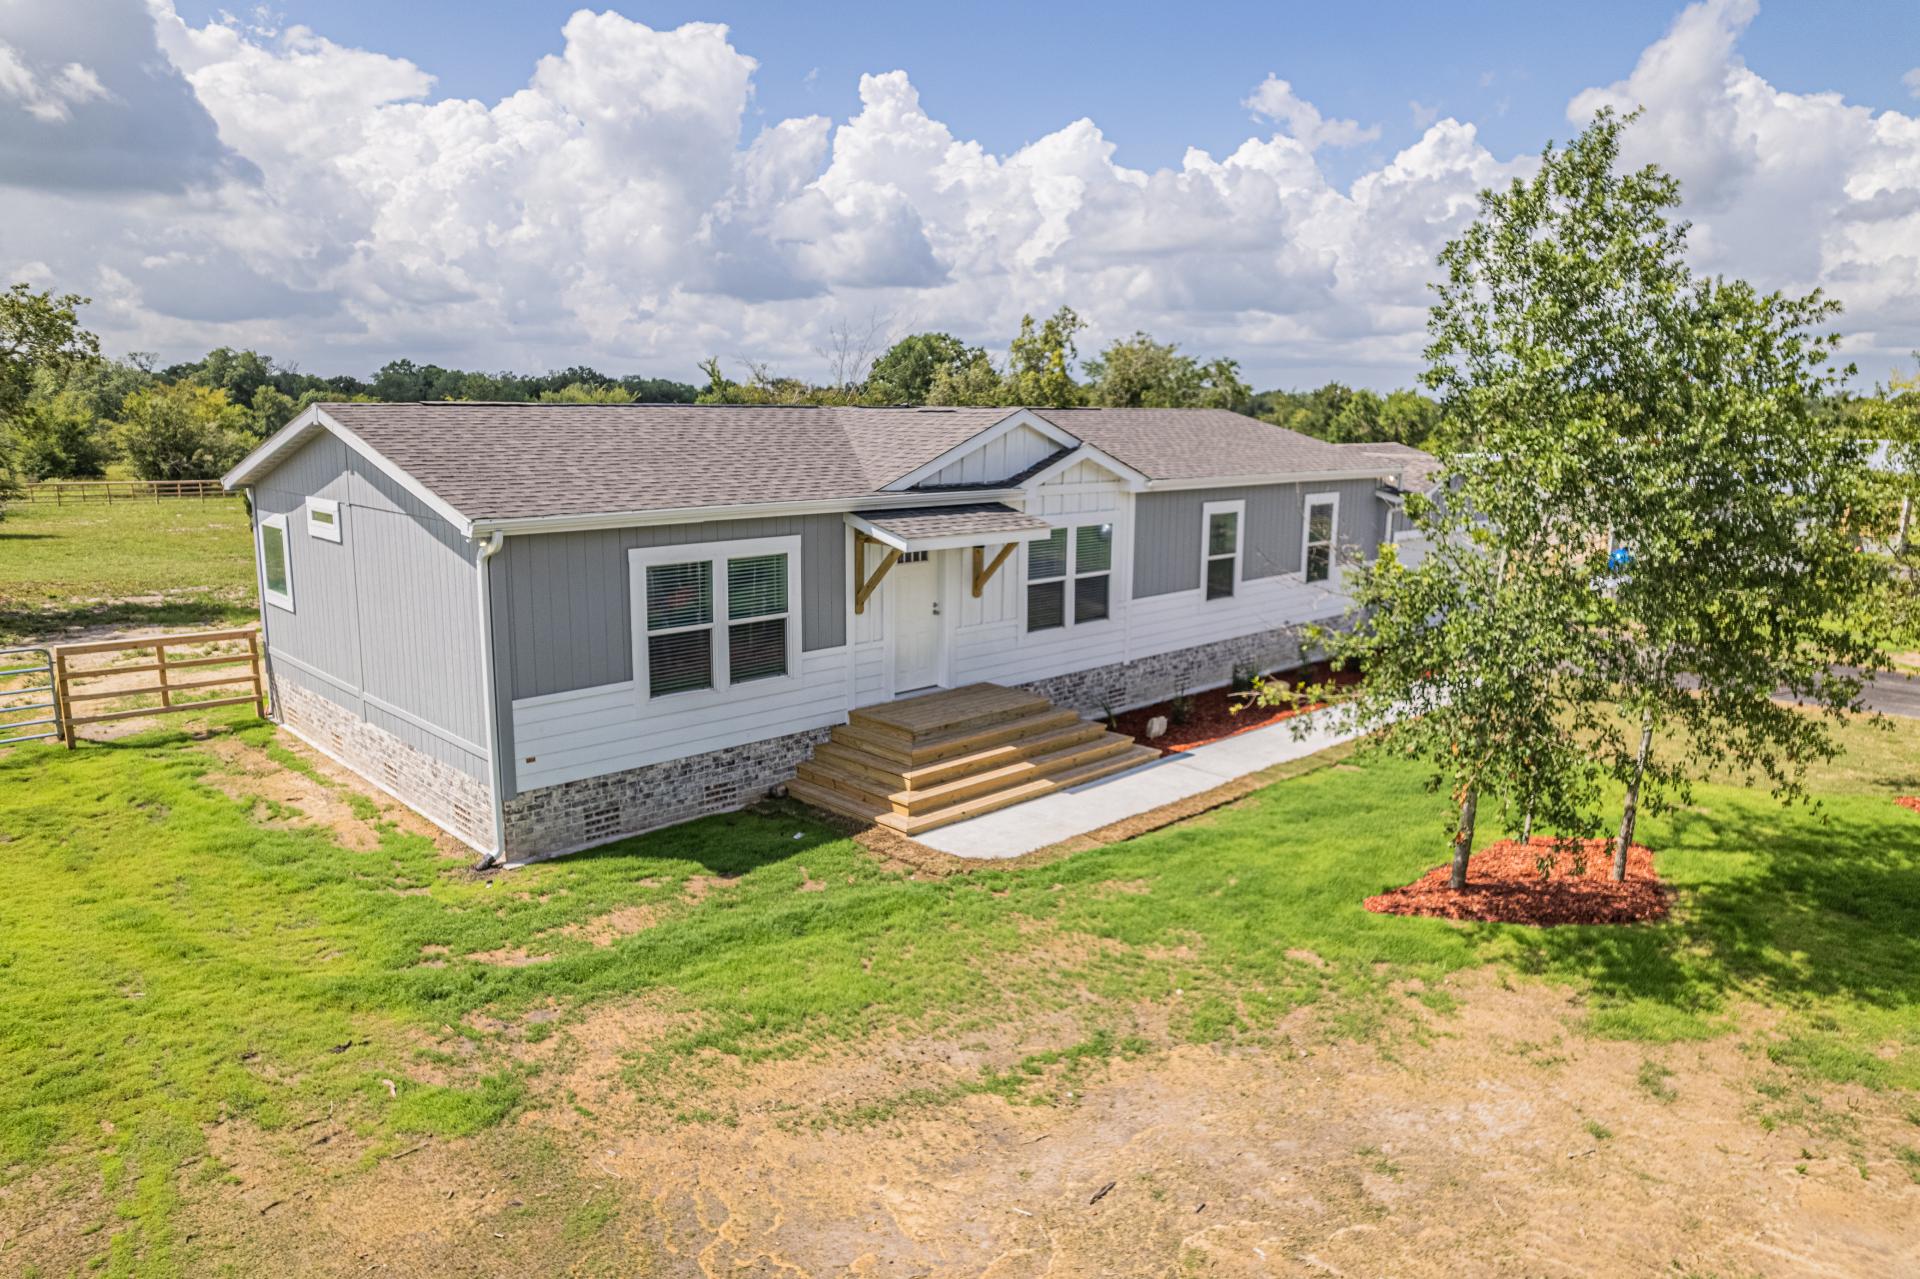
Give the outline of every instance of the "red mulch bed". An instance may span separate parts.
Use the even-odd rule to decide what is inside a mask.
[[[1513,840],[1498,841],[1470,858],[1467,889],[1458,893],[1449,888],[1449,865],[1438,866],[1413,883],[1364,900],[1367,911],[1380,913],[1543,926],[1571,924],[1621,924],[1663,919],[1668,914],[1670,891],[1657,874],[1650,849],[1630,844],[1626,880],[1616,884],[1609,878],[1613,854],[1609,839],[1587,839],[1584,875],[1574,875],[1571,841],[1555,850],[1552,876],[1542,879],[1537,860],[1554,846],[1542,839],[1525,846]]]
[[[1119,714],[1115,719],[1116,731],[1133,737],[1139,742],[1159,749],[1164,753],[1187,750],[1284,720],[1305,711],[1320,708],[1321,703],[1300,707],[1248,707],[1236,713],[1234,707],[1248,703],[1249,693],[1221,688],[1188,695],[1186,712],[1180,722],[1174,722],[1171,700]],[[1283,678],[1294,685],[1323,683],[1330,677],[1343,686],[1358,682],[1360,673],[1349,670],[1333,674],[1323,662],[1290,672]],[[1170,720],[1167,733],[1151,741],[1145,734],[1149,719],[1164,715]]]
[[[1920,812],[1920,797],[1910,796],[1896,797],[1895,803],[1914,812]]]

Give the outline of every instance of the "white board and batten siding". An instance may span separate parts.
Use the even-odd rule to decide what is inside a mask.
[[[990,484],[1023,473],[1060,450],[1059,444],[1031,427],[1023,424],[1001,434],[941,469],[923,483],[929,486]]]

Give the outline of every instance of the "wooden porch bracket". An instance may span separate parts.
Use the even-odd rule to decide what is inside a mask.
[[[865,604],[900,557],[899,549],[889,547],[886,554],[869,577],[866,571],[866,558],[868,545],[875,544],[876,539],[855,530],[855,554],[856,588],[854,607],[856,614],[864,613]]]
[[[977,545],[972,548],[972,580],[971,593],[974,598],[980,598],[986,585],[1005,562],[1018,544],[1010,542],[1003,545],[989,564],[985,562],[984,547]]]

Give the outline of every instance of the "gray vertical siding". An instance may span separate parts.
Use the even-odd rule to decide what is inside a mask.
[[[845,522],[837,513],[809,516],[510,536],[494,559],[492,585],[496,649],[508,679],[499,685],[505,701],[621,682],[632,678],[632,641],[628,551],[634,548],[795,535],[802,538],[800,611],[803,650],[835,648],[846,642]]]
[[[452,527],[333,436],[323,435],[300,447],[254,487],[259,515],[287,515],[287,541],[295,611],[265,606],[270,645],[287,660],[275,676],[293,679],[424,752],[472,776],[486,778],[484,699],[473,548]],[[305,528],[304,501],[310,495],[339,501],[343,541],[337,544],[309,537]]]
[[[1378,482],[1372,479],[1334,483],[1264,485],[1142,493],[1135,500],[1134,598],[1199,589],[1203,509],[1209,502],[1246,501],[1244,576],[1251,580],[1300,571],[1304,494],[1330,492],[1339,494],[1339,537],[1342,558],[1375,556],[1383,527],[1383,505],[1376,496]]]

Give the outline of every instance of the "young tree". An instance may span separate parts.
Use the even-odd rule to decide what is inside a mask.
[[[1072,407],[1085,402],[1082,389],[1072,376],[1072,366],[1077,354],[1074,335],[1086,325],[1071,308],[1064,306],[1038,326],[1031,315],[1023,316],[1019,333],[1011,342],[1006,376],[1011,403],[1034,407]]]
[[[1853,551],[1846,513],[1865,498],[1865,450],[1836,427],[1825,402],[1839,378],[1829,363],[1837,338],[1819,331],[1838,309],[1817,295],[1795,299],[1692,275],[1683,259],[1687,227],[1667,217],[1679,200],[1678,183],[1652,166],[1626,174],[1616,169],[1625,121],[1604,110],[1571,145],[1546,149],[1536,175],[1482,195],[1480,217],[1442,252],[1426,380],[1442,398],[1441,439],[1454,499],[1486,516],[1490,537],[1505,551],[1546,538],[1568,549],[1598,603],[1576,664],[1607,684],[1639,728],[1635,744],[1608,747],[1626,794],[1613,865],[1621,879],[1641,802],[1684,793],[1688,779],[1717,766],[1765,776],[1779,796],[1798,797],[1807,763],[1834,752],[1827,720],[1788,711],[1773,700],[1781,688],[1835,717],[1858,705],[1860,681],[1848,668],[1880,666],[1886,578]],[[1656,760],[1653,746],[1663,726],[1684,729],[1673,754]]]
[[[116,428],[119,444],[140,477],[148,479],[193,479],[217,477],[243,457],[250,446],[245,411],[229,403],[224,392],[187,382],[156,385],[129,395]]]

